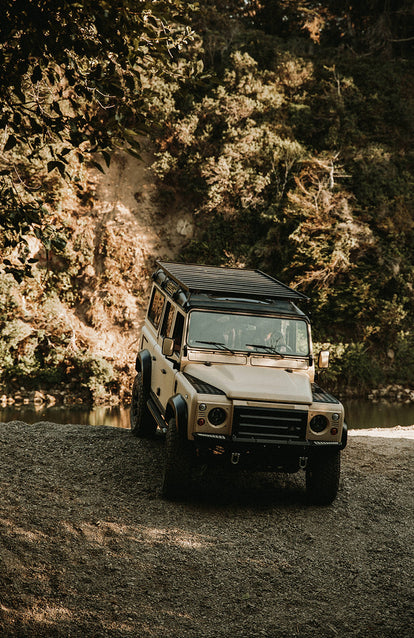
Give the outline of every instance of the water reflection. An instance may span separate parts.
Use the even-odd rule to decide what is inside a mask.
[[[48,407],[27,405],[22,407],[11,406],[0,409],[0,422],[19,420],[31,424],[41,421],[48,421],[64,424],[76,424],[96,426],[108,426],[129,429],[129,409],[117,406],[112,407],[100,406],[95,408],[72,406],[58,406]],[[398,425],[406,426],[414,424],[414,404],[408,405],[402,405],[397,403],[375,402],[363,400],[348,400],[343,402],[346,413],[346,420],[350,429],[362,429],[378,427],[392,427]]]
[[[118,406],[99,406],[94,408],[77,406],[56,406],[50,407],[36,406],[29,406],[25,405],[20,407],[11,406],[0,409],[0,422],[6,422],[16,420],[22,421],[31,424],[41,421],[48,421],[61,424],[76,424],[96,426],[108,426],[120,428],[129,428],[129,408],[125,408]]]
[[[398,425],[405,426],[414,425],[414,404],[406,404],[383,402],[375,403],[371,401],[354,399],[352,400],[343,401],[346,415],[346,421],[350,429],[363,429],[372,428],[393,427]]]

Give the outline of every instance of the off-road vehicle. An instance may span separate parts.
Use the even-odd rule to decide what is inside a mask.
[[[340,452],[346,445],[346,428],[342,403],[315,384],[315,361],[312,349],[310,321],[295,303],[308,299],[304,295],[260,271],[162,262],[158,262],[136,362],[136,377],[133,385],[130,417],[132,434],[149,437],[159,428],[166,433],[165,465],[163,476],[163,495],[172,497],[187,491],[194,464],[222,462],[245,469],[294,473],[302,468],[306,473],[306,491],[309,502],[323,504],[331,503],[337,494],[340,472]],[[318,367],[328,367],[329,351],[320,351]]]

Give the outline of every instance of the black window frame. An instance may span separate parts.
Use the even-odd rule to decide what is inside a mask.
[[[172,331],[172,337],[174,340],[174,353],[180,353],[184,343],[185,323],[186,316],[177,310],[175,318],[173,322]],[[177,328],[180,321],[182,323],[181,328],[181,333]],[[179,335],[180,339],[178,341],[177,338]]]
[[[163,315],[163,311],[165,306],[166,299],[165,295],[158,287],[154,286],[151,296],[151,300],[148,308],[148,312],[147,316],[149,321],[156,330],[158,330],[160,325],[161,319]],[[162,304],[160,309],[156,308],[156,312],[157,313],[153,312],[154,308],[154,303],[156,295],[160,295],[162,299]]]

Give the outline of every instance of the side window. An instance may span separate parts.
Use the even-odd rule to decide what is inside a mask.
[[[154,288],[149,308],[148,315],[149,320],[153,324],[155,328],[158,328],[160,321],[165,299],[164,295],[156,288]]]
[[[184,322],[184,316],[178,311],[175,322],[172,336],[174,340],[174,351],[179,352],[181,348],[183,336]]]
[[[168,300],[166,307],[162,324],[161,331],[161,336],[169,336],[171,329],[173,321],[175,309]]]

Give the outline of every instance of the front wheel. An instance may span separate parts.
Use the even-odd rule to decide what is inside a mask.
[[[190,487],[191,473],[193,462],[193,451],[188,441],[182,436],[178,430],[175,417],[169,420],[166,437],[164,467],[162,489],[163,496],[167,498],[174,498],[183,495]]]
[[[130,413],[130,424],[132,434],[139,437],[146,437],[154,435],[156,430],[156,424],[147,407],[143,383],[142,372],[138,372],[133,383]]]
[[[327,505],[332,503],[336,497],[338,491],[340,474],[340,452],[336,450],[314,455],[308,459],[308,464],[306,470],[306,491],[308,502],[317,505]]]

